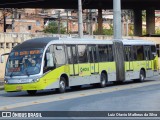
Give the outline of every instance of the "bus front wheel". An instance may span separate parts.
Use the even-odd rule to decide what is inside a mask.
[[[27,90],[27,93],[30,95],[35,95],[37,91],[38,90]]]
[[[60,78],[59,87],[59,91],[60,93],[64,93],[66,90],[66,81],[64,77],[62,77]]]

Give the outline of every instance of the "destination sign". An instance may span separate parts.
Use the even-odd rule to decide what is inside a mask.
[[[14,55],[17,56],[32,55],[35,54],[40,54],[41,51],[39,50],[29,50],[31,51],[26,51],[14,52]]]

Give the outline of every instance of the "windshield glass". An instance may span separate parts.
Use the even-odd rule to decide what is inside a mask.
[[[40,69],[41,65],[42,57],[43,50],[39,50],[41,49],[37,50],[31,50],[11,52],[8,59],[6,67],[6,76],[11,76],[9,77],[16,76],[22,76],[27,75],[27,76],[36,74],[40,73]]]

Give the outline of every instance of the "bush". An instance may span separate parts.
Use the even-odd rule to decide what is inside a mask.
[[[57,22],[50,22],[47,27],[44,28],[44,33],[48,33],[57,34],[58,32],[58,26]],[[62,34],[66,33],[66,29],[64,28],[62,24],[60,26],[60,33]]]
[[[110,25],[110,29],[107,29],[103,28],[102,33],[102,35],[113,35],[113,25]],[[98,29],[96,29],[93,33],[95,34],[93,35],[98,35],[99,33],[98,34]]]

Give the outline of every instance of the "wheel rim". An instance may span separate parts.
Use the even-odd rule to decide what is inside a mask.
[[[106,79],[104,75],[102,75],[101,82],[102,86],[105,86],[106,84]]]
[[[60,88],[65,89],[65,83],[66,82],[62,81],[60,83]]]
[[[143,81],[144,79],[144,75],[142,73],[140,76],[140,80]]]

